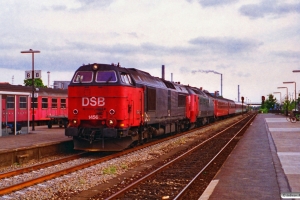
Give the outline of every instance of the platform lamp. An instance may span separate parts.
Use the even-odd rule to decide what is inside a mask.
[[[293,70],[294,73],[299,73],[300,71],[300,70]],[[295,90],[296,90],[296,89],[295,88]],[[299,95],[300,97],[300,94]]]
[[[278,94],[279,93],[280,95],[280,105],[281,103],[281,92],[277,92],[273,92],[273,94]]]
[[[278,87],[276,88],[280,89],[286,88],[287,93],[286,91],[287,98],[286,96],[287,100],[286,112],[286,116],[288,116],[288,88],[286,87]]]
[[[285,84],[289,84],[294,83],[295,85],[295,111],[296,109],[296,82],[294,81],[291,81],[287,82],[282,82]]]
[[[35,121],[34,116],[34,106],[35,102],[34,97],[34,54],[36,53],[40,53],[40,51],[38,50],[34,50],[30,49],[27,51],[21,51],[21,53],[31,53],[32,55],[32,78],[31,76],[32,80],[32,131],[36,130],[35,129],[34,125]]]

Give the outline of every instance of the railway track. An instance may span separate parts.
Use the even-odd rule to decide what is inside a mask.
[[[128,186],[106,198],[107,199],[197,199],[199,198],[209,182],[206,178],[212,179],[238,141],[239,137],[246,129],[255,116],[249,116],[213,136],[186,152],[182,153],[161,166],[153,166],[153,171],[149,172],[150,171],[145,172],[143,177],[127,185]],[[94,198],[99,199],[103,197],[101,194]],[[205,179],[207,183],[203,185]],[[215,171],[212,174],[211,171]]]
[[[42,175],[40,176],[37,174],[39,170],[43,171],[42,170],[48,167],[52,167],[58,165],[62,165],[60,164],[65,163],[78,159],[83,158],[88,156],[89,154],[88,152],[85,152],[59,159],[27,167],[15,170],[3,173],[0,174],[0,195],[6,194],[14,191],[19,190],[25,187],[29,187],[30,186],[50,179],[55,176],[50,174],[46,175]],[[17,181],[14,179],[18,178],[19,180],[21,175],[24,175],[22,181]],[[37,175],[37,178],[30,178],[33,177]],[[35,174],[34,176],[29,174]],[[26,178],[26,176],[29,177],[29,178]]]
[[[23,188],[29,187],[33,185],[41,183],[51,179],[54,179],[73,172],[105,162],[124,155],[127,155],[133,152],[171,139],[182,136],[188,133],[181,133],[183,134],[178,134],[171,137],[166,138],[162,140],[151,142],[141,146],[110,155],[99,158],[88,159],[82,163],[78,164],[72,165],[70,160],[78,159],[82,159],[82,157],[86,157],[86,155],[78,155],[68,158],[63,159],[65,160],[59,160],[47,163],[40,165],[32,166],[27,168],[21,169],[4,174],[0,174],[0,182],[5,182],[5,184],[0,186],[0,195],[2,195],[21,190]],[[51,173],[43,174],[44,169],[49,167],[53,169]],[[56,165],[63,165],[67,167],[61,168]],[[22,180],[17,182],[15,179]]]

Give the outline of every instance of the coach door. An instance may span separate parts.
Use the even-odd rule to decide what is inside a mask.
[[[3,92],[0,91],[0,102],[1,102],[0,106],[1,112],[0,119],[1,127],[0,132],[0,136],[15,135],[19,134],[28,133],[29,125],[29,112],[28,101],[29,95],[28,93],[8,92],[5,91]]]

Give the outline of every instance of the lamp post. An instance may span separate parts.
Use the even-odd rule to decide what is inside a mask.
[[[287,93],[286,91],[287,98],[286,96],[287,100],[286,112],[286,116],[288,116],[288,88],[286,87],[278,87],[276,88],[280,89],[286,88]]]
[[[279,93],[280,95],[280,105],[281,103],[281,92],[277,92],[273,92],[273,94],[278,94]]]
[[[296,82],[294,81],[290,81],[286,82],[282,82],[285,84],[287,84],[294,83],[295,85],[295,111],[296,109]]]
[[[32,98],[32,105],[31,103],[32,109],[32,131],[36,130],[35,129],[34,125],[35,121],[34,116],[34,106],[35,102],[34,95],[34,53],[40,53],[40,51],[36,50],[29,49],[28,51],[21,51],[21,53],[31,53],[32,55],[32,95],[31,100]]]
[[[294,73],[299,73],[300,71],[300,70],[293,70]],[[296,83],[295,82],[295,84],[296,84]],[[296,87],[296,86],[295,85],[295,87]],[[296,89],[295,88],[295,90],[296,90]],[[300,95],[299,96],[300,98]]]

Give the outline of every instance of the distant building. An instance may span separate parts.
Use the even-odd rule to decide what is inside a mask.
[[[56,89],[68,89],[68,85],[70,84],[70,81],[54,81],[53,88]]]

